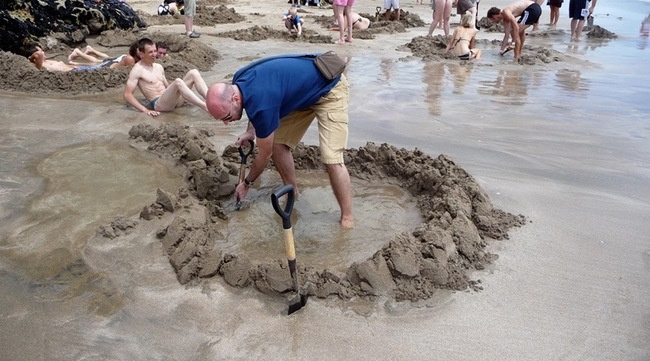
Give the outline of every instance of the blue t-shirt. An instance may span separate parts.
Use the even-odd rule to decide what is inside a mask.
[[[242,94],[243,102],[243,107],[255,129],[256,137],[265,138],[278,128],[281,119],[296,110],[305,109],[316,103],[319,99],[330,91],[339,82],[340,76],[330,81],[323,76],[315,65],[313,57],[288,56],[269,59],[262,59],[238,71],[233,78],[233,84],[237,85]]]

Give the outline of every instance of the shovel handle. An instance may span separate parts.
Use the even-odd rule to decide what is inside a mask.
[[[238,148],[239,153],[241,157],[241,164],[244,165],[247,163],[247,158],[252,154],[254,147],[255,144],[253,140],[249,140],[249,144],[250,146],[248,150],[249,151],[244,152],[244,150],[241,145]]]
[[[271,202],[276,213],[282,218],[283,222],[283,227],[286,231],[291,228],[291,222],[290,218],[292,211],[294,203],[294,199],[295,195],[293,185],[289,184],[285,184],[285,185],[275,191],[271,195]],[[287,196],[287,201],[284,209],[280,208],[279,199],[286,194]]]

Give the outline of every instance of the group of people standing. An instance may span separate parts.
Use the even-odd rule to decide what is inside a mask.
[[[463,13],[460,24],[455,30],[449,41],[446,51],[451,51],[462,60],[480,59],[481,51],[474,47],[475,39],[478,30],[476,24],[477,0],[450,0],[432,0],[433,18],[428,35],[432,35],[434,30],[439,27],[443,28],[445,35],[449,35],[450,30],[449,21],[452,5],[457,5],[458,14]],[[503,23],[504,29],[504,37],[501,43],[499,54],[503,55],[513,49],[515,60],[520,58],[527,34],[526,30],[532,25],[535,29],[538,25],[542,10],[541,5],[544,0],[519,0],[501,9],[493,7],[488,10],[487,16],[490,21]],[[592,16],[597,0],[569,0],[569,10],[571,37],[572,42],[579,41],[586,20]],[[550,25],[555,26],[559,18],[559,10],[564,0],[546,0],[551,9],[550,16]]]

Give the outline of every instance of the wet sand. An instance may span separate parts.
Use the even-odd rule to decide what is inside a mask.
[[[44,353],[51,359],[95,357],[102,359],[328,359],[430,359],[434,354],[446,359],[643,359],[648,353],[647,307],[650,259],[644,234],[649,230],[643,216],[648,213],[646,165],[636,172],[583,144],[598,144],[599,137],[582,133],[574,124],[550,124],[546,118],[530,119],[530,133],[518,140],[523,131],[517,123],[534,105],[518,110],[512,122],[497,120],[500,106],[518,106],[535,87],[535,80],[523,79],[528,89],[517,88],[523,82],[513,81],[510,63],[493,55],[469,71],[479,73],[493,61],[505,71],[503,97],[489,99],[482,118],[472,118],[473,109],[449,111],[440,96],[450,84],[433,81],[454,70],[459,89],[463,87],[463,73],[449,66],[424,65],[431,74],[425,106],[419,105],[398,70],[406,70],[405,77],[414,75],[398,59],[410,56],[410,51],[385,52],[411,42],[417,31],[426,34],[426,27],[355,42],[353,47],[301,43],[294,51],[334,49],[352,58],[350,77],[357,75],[362,88],[353,86],[351,119],[377,123],[377,127],[362,127],[362,134],[351,129],[351,147],[362,147],[370,140],[420,150],[433,157],[444,151],[475,178],[497,208],[528,217],[530,223],[510,231],[508,240],[489,242],[487,250],[500,258],[481,271],[469,274],[480,286],[457,292],[442,289],[417,302],[398,302],[393,298],[313,299],[303,311],[290,317],[283,316],[286,299],[251,288],[234,288],[218,277],[181,286],[157,235],[176,216],[167,212],[154,221],[116,222],[116,239],[103,235],[82,239],[83,264],[75,264],[40,283],[16,273],[9,257],[2,257],[2,285],[4,310],[0,323],[3,354],[9,359],[37,359]],[[225,127],[191,106],[153,120],[124,107],[118,89],[91,96],[48,95],[31,102],[7,92],[0,99],[9,116],[2,122],[12,141],[4,141],[6,154],[11,154],[9,179],[20,183],[2,201],[3,233],[15,234],[26,224],[22,210],[47,185],[29,168],[62,148],[87,143],[131,144],[138,152],[147,153],[126,136],[135,124],[180,124],[211,129],[216,152],[223,151],[245,125]],[[238,40],[209,36],[211,27],[199,26],[204,41],[223,57],[212,70],[203,72],[209,83],[227,78],[238,66],[259,57],[287,51],[287,40],[266,40],[244,49]],[[75,249],[59,241],[60,250],[39,261],[43,269],[75,259]],[[215,25],[215,33],[234,26],[248,27],[264,18],[259,4],[244,4],[238,12],[254,18],[242,24]],[[383,92],[396,102],[364,106],[364,92]],[[130,210],[114,209],[103,217],[107,222],[125,213],[136,219],[143,202],[132,202]],[[626,192],[606,184],[611,170],[624,175],[614,183],[628,185]],[[569,58],[560,64],[532,64],[553,70],[562,67],[571,72],[576,62]],[[404,8],[430,18],[428,5],[403,4]],[[3,252],[28,246],[4,241]],[[152,1],[133,2],[134,8],[153,9]],[[385,118],[381,113],[398,114],[412,119],[393,125],[402,118]],[[160,30],[179,32],[183,25],[161,25]],[[606,145],[625,153],[623,139]],[[385,56],[378,71],[371,53]],[[360,8],[374,9],[374,4],[359,3]],[[150,202],[154,200],[156,184],[151,185]],[[578,142],[564,143],[566,134]],[[202,212],[193,206],[182,212]],[[280,15],[284,7],[267,13]],[[489,6],[481,3],[481,14]],[[305,140],[314,142],[313,132]]]

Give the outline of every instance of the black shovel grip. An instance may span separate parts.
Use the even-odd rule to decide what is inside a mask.
[[[244,165],[247,163],[247,158],[252,154],[254,147],[255,144],[253,140],[249,140],[249,144],[250,146],[248,150],[245,153],[241,145],[240,147],[239,145],[238,149],[241,159],[241,164]]]
[[[291,228],[291,222],[290,218],[292,211],[294,203],[294,199],[295,195],[293,186],[290,184],[286,184],[271,194],[271,202],[277,214],[282,218],[283,222],[283,229],[287,230]],[[280,206],[279,199],[287,193],[287,200],[284,211]]]

